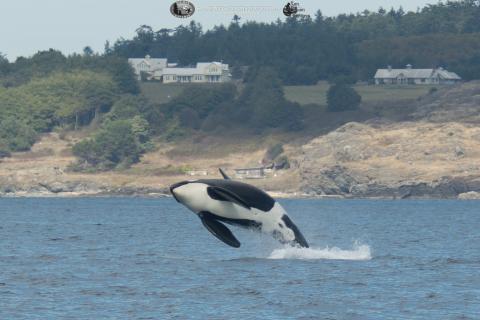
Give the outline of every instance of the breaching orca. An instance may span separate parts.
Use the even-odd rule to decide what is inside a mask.
[[[232,180],[219,168],[224,179],[203,179],[192,181],[185,181],[174,184],[169,188],[176,201],[184,205],[199,216],[204,226],[216,237],[225,243],[236,248],[240,247],[240,243],[233,234],[223,223],[239,226],[263,232],[271,235],[282,243],[305,247],[309,247],[307,242],[297,227],[287,215],[282,206],[262,190],[248,184]]]

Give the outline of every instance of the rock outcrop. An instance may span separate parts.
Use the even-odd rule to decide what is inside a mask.
[[[302,154],[297,158],[301,179],[300,190],[311,195],[341,195],[347,197],[371,197],[416,198],[428,197],[441,198],[455,198],[460,194],[472,191],[480,191],[480,128],[472,124],[450,123],[431,123],[420,121],[377,126],[357,123],[349,123],[326,135],[316,138],[302,148]]]
[[[480,192],[471,191],[469,192],[463,193],[458,196],[458,199],[465,200],[480,200]]]

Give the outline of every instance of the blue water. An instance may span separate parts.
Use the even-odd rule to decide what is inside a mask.
[[[234,250],[220,242],[205,230],[197,217],[171,199],[101,198],[81,199],[0,199],[0,319],[480,319],[480,201],[401,201],[331,200],[285,200],[281,201],[313,248],[306,250],[284,248],[269,237],[232,227],[243,247]]]

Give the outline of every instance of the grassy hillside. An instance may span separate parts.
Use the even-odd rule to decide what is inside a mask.
[[[141,91],[151,102],[160,104],[168,102],[174,97],[178,96],[185,87],[185,85],[177,84],[164,84],[156,82],[142,82],[140,86]]]
[[[354,86],[354,89],[362,96],[362,102],[371,103],[371,102],[394,101],[409,99],[415,99],[428,93],[433,86],[426,85],[422,86],[379,86],[359,84]],[[287,99],[299,103],[303,105],[308,104],[315,104],[326,105],[326,98],[329,85],[327,82],[321,81],[317,85],[307,86],[285,86],[285,94]]]
[[[169,84],[163,84],[159,82],[141,82],[140,85],[141,93],[145,95],[152,103],[156,103],[160,104],[169,102],[173,98],[179,96],[182,91],[183,90],[188,87],[211,87],[216,85],[214,84],[179,84],[175,83]]]
[[[441,86],[432,86],[428,85],[422,86],[376,86],[372,85],[358,84],[353,87],[362,97],[362,101],[368,103],[386,101],[394,102],[399,100],[414,99],[427,94],[431,88]],[[326,97],[329,86],[328,82],[322,81],[316,85],[296,86],[284,86],[285,95],[288,100],[299,103],[303,105],[308,104],[315,104],[326,105]],[[164,84],[156,82],[143,82],[141,85],[141,91],[152,103],[166,103],[181,93],[183,89],[189,86],[203,86],[207,87],[212,85],[204,84],[192,84],[188,85],[182,84]]]

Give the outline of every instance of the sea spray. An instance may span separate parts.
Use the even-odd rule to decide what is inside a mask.
[[[303,248],[286,246],[282,248],[276,249],[271,253],[268,259],[297,259],[312,260],[319,259],[342,260],[355,260],[359,261],[364,260],[369,260],[372,258],[370,246],[364,244],[360,245],[355,243],[352,250],[344,250],[336,247],[328,248],[330,247],[322,248]]]

